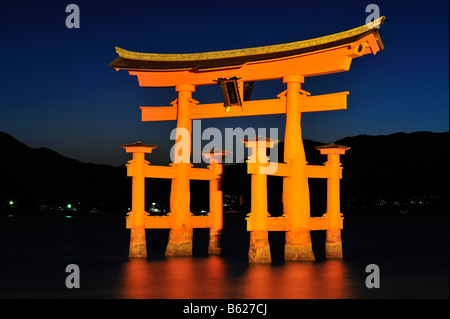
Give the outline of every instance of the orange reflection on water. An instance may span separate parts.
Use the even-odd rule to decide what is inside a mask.
[[[325,286],[325,290],[320,298],[341,299],[349,298],[353,298],[351,291],[350,285],[351,279],[349,275],[349,271],[345,264],[342,260],[332,260],[326,261],[323,265],[323,282]]]
[[[342,261],[336,260],[321,262],[322,263],[312,262],[288,263],[279,266],[267,265],[250,265],[242,282],[243,298],[290,299],[325,299],[329,298],[336,299],[350,298],[348,286],[348,273],[345,265]]]
[[[163,299],[196,298],[227,298],[224,294],[224,283],[227,279],[224,273],[224,266],[223,259],[212,255],[211,257],[202,259],[188,258],[169,258],[165,260],[155,261],[132,259],[125,265],[122,281],[121,290],[121,298],[129,298],[136,299],[140,298]]]
[[[227,280],[224,271],[223,259],[216,256],[212,256],[204,259],[182,258],[172,258],[167,261],[167,285],[171,287],[171,291],[166,298],[226,298],[223,293],[224,280]]]
[[[312,262],[286,263],[282,265],[240,265],[236,267],[228,267],[223,258],[215,256],[211,256],[207,258],[171,258],[153,261],[134,259],[129,260],[125,265],[120,290],[120,298],[149,298],[153,299],[210,298],[218,299],[227,298],[234,298],[301,299],[330,298],[334,299],[353,298],[350,292],[351,280],[348,270],[344,262],[339,260],[330,260],[322,262]]]
[[[147,260],[141,259],[130,259],[127,263],[124,270],[124,276],[122,286],[122,298],[138,299],[149,298],[148,296],[149,288],[150,290],[149,283],[151,282],[151,278],[152,274],[148,270],[148,265]]]

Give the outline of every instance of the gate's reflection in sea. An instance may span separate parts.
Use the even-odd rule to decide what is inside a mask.
[[[280,298],[284,299],[295,298],[352,298],[352,286],[362,284],[351,277],[346,265],[342,260],[328,260],[323,262],[289,263],[282,265],[254,265],[250,264],[246,267],[237,267],[232,264],[227,264],[226,260],[220,257],[211,256],[207,258],[172,258],[154,261],[132,259],[124,265],[123,272],[118,291],[119,298],[160,298],[164,299],[173,298],[177,299],[190,298],[249,298],[253,299],[264,298],[273,299]]]

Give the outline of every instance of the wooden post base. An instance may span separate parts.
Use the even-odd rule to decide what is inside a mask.
[[[132,228],[131,231],[130,238],[129,257],[132,258],[146,258],[147,256],[147,252],[145,234],[145,228]]]
[[[208,249],[208,254],[218,255],[222,254],[222,233],[220,232],[218,232],[214,234],[210,234],[209,244]]]
[[[327,260],[328,259],[342,259],[343,257],[342,246],[341,234],[341,230],[339,229],[331,229],[326,231],[326,236],[325,251]]]
[[[192,247],[193,229],[170,229],[169,237],[169,241],[166,249],[165,256],[192,256]]]
[[[249,263],[271,263],[271,256],[269,243],[268,238],[268,231],[250,231],[250,241],[248,257],[249,257]]]
[[[285,261],[314,261],[315,259],[312,249],[310,233],[308,230],[302,230],[298,231],[286,231],[286,237],[284,257]]]

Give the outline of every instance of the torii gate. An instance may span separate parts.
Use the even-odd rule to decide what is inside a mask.
[[[254,162],[248,164],[248,173],[252,174],[251,212],[247,219],[247,229],[250,233],[249,263],[271,263],[268,237],[268,231],[286,231],[285,260],[298,261],[314,261],[310,235],[310,230],[327,230],[326,258],[342,258],[341,230],[343,225],[339,201],[339,180],[342,174],[339,157],[348,148],[332,144],[317,148],[329,157],[325,166],[307,165],[301,134],[301,113],[346,109],[348,92],[312,96],[300,88],[306,77],[348,71],[353,59],[384,49],[378,30],[384,20],[383,16],[369,24],[336,34],[314,39],[284,44],[244,49],[190,54],[157,54],[132,52],[116,47],[119,57],[109,65],[117,70],[124,69],[137,78],[141,87],[174,87],[179,98],[172,102],[172,106],[158,107],[142,107],[142,121],[158,121],[177,120],[177,130],[186,130],[191,133],[192,119],[198,119],[277,114],[286,114],[284,163],[279,163],[276,173],[263,172],[268,160],[256,154],[278,141],[262,139],[247,139],[243,142],[251,149]],[[210,253],[221,253],[220,240],[222,228],[222,195],[218,186],[222,169],[217,160],[223,153],[211,154],[211,164],[208,169],[193,168],[189,161],[191,149],[185,148],[175,155],[175,162],[169,167],[149,165],[144,158],[144,153],[150,153],[154,146],[141,143],[123,145],[127,152],[133,153],[133,160],[128,163],[128,176],[133,176],[132,210],[127,217],[127,228],[131,228],[130,257],[146,257],[145,228],[171,228],[166,256],[192,256],[192,229],[198,227],[211,228]],[[172,179],[170,202],[170,212],[168,216],[148,216],[144,209],[144,177]],[[189,179],[210,180],[210,204],[214,205],[209,216],[191,216]],[[247,89],[253,81],[280,79],[288,86],[276,99],[253,101],[240,98],[247,96]],[[308,178],[327,178],[327,214],[319,218],[310,218],[310,207]],[[267,211],[266,174],[283,176],[283,216],[279,218],[270,217]],[[224,91],[224,103],[200,104],[191,97],[196,86],[217,84],[221,84]],[[231,96],[227,95],[226,89],[231,89]]]

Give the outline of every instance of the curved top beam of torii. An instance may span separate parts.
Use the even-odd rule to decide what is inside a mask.
[[[371,23],[346,31],[318,38],[283,44],[243,49],[187,54],[165,54],[143,53],[128,51],[120,48],[116,48],[119,57],[108,65],[118,70],[124,69],[129,71],[130,75],[137,75],[140,86],[153,87],[171,87],[182,84],[195,85],[209,85],[217,83],[217,78],[239,77],[244,82],[278,79],[287,74],[295,74],[307,77],[345,71],[349,70],[352,59],[370,53],[375,54],[379,51],[384,49],[378,30],[386,18],[382,17]]]

